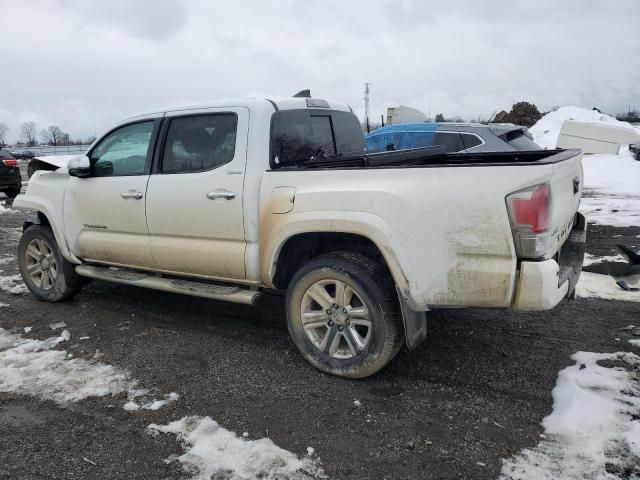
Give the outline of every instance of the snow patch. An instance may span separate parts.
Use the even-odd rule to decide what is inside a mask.
[[[7,257],[0,258],[0,265],[3,265],[8,263],[12,261],[14,257],[10,256],[5,256]]]
[[[158,400],[148,399],[149,389],[141,389],[139,390],[134,390],[129,392],[128,401],[123,408],[128,411],[149,410],[157,410],[170,403],[179,399],[179,395],[174,392],[164,395],[164,399]]]
[[[0,202],[0,214],[9,213],[14,213],[18,211],[13,209],[6,207],[6,203],[4,202]]]
[[[640,291],[628,291],[624,290],[617,284],[615,279],[608,275],[599,274],[588,272],[582,272],[576,287],[576,296],[582,298],[600,298],[604,299],[640,302]]]
[[[618,478],[609,472],[632,472],[638,475],[640,458],[640,422],[633,419],[640,411],[640,386],[636,372],[640,364],[640,357],[628,352],[621,352],[610,354],[579,352],[571,357],[576,363],[560,372],[553,392],[553,412],[541,422],[545,430],[545,437],[536,447],[524,450],[508,460],[503,460],[500,480],[530,480]],[[605,367],[601,364],[605,361],[616,362]]]
[[[640,347],[640,339],[630,339],[629,342],[632,346],[636,347]]]
[[[269,439],[247,440],[224,428],[209,417],[189,416],[165,425],[150,424],[147,428],[149,434],[169,433],[175,435],[186,452],[176,458],[171,458],[166,461],[179,461],[187,472],[191,473],[193,480],[209,480],[213,478],[222,478],[230,480],[246,480],[259,478],[265,480],[303,480],[327,478],[317,459],[310,454],[302,458],[277,446]]]
[[[21,275],[12,275],[10,276],[0,276],[0,290],[6,291],[8,293],[16,295],[20,295],[24,294],[28,292],[26,285],[22,281]]]
[[[63,404],[70,402],[75,402],[91,397],[111,396],[126,393],[131,402],[149,391],[137,388],[137,381],[129,379],[129,371],[94,360],[74,359],[66,350],[54,350],[53,348],[71,338],[69,331],[65,330],[57,337],[52,337],[45,340],[29,339],[0,328],[0,392],[26,395]],[[158,408],[177,398],[177,394],[170,394],[171,400],[162,400]],[[144,404],[154,405],[153,401],[145,400]]]
[[[598,256],[587,253],[586,252],[583,265],[586,266],[594,264],[597,264],[605,262],[626,262],[626,260],[623,256],[619,254],[608,256]]]

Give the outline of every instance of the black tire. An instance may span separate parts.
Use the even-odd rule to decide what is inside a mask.
[[[75,266],[69,262],[62,256],[52,231],[48,226],[38,225],[32,225],[24,231],[18,246],[18,260],[20,272],[27,287],[39,300],[50,302],[57,302],[70,299],[77,293],[86,282],[84,278],[75,273]],[[51,285],[38,284],[28,273],[27,268],[34,263],[34,257],[27,253],[27,249],[33,241],[45,241],[46,247],[39,250],[48,252],[48,271],[51,271],[50,265],[55,265],[55,277]],[[44,268],[40,263],[40,271]],[[53,277],[49,276],[49,280]]]
[[[387,271],[373,260],[363,255],[349,252],[337,252],[312,259],[295,274],[288,288],[286,298],[287,324],[293,341],[307,361],[317,368],[324,372],[347,378],[365,378],[379,371],[393,359],[402,347],[404,335],[398,299],[394,284]],[[339,281],[351,288],[369,312],[368,318],[371,324],[371,335],[366,346],[356,353],[352,349],[346,354],[351,358],[336,358],[326,352],[329,340],[315,338],[316,333],[307,334],[302,323],[303,302],[310,288],[318,282]],[[327,326],[318,326],[319,330],[326,329],[326,336],[332,328],[340,329],[340,333],[333,333],[344,337],[337,342],[347,351],[353,343],[347,341],[348,320],[327,315]],[[312,314],[321,315],[324,310],[320,303],[314,303],[316,310]],[[323,344],[326,351],[320,351]],[[315,322],[324,322],[322,318]],[[352,329],[358,327],[351,324]]]
[[[14,198],[18,195],[20,194],[21,188],[18,186],[14,187],[12,187],[8,189],[4,192],[8,198]]]

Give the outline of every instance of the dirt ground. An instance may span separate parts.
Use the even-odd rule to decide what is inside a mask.
[[[151,423],[163,424],[188,415],[209,415],[226,428],[255,438],[268,437],[281,447],[301,455],[309,445],[315,448],[328,475],[335,479],[496,479],[501,467],[501,459],[536,444],[542,431],[539,423],[552,409],[551,393],[559,370],[572,363],[569,356],[578,350],[609,352],[632,349],[622,327],[640,320],[640,304],[590,299],[568,300],[550,312],[521,314],[489,310],[451,310],[429,313],[429,336],[416,352],[403,352],[382,372],[367,380],[351,381],[323,375],[305,362],[288,339],[281,296],[266,296],[254,308],[98,282],[93,282],[70,302],[58,304],[39,303],[32,295],[13,295],[0,291],[0,302],[10,304],[0,310],[0,328],[17,329],[32,325],[30,336],[43,339],[54,335],[48,324],[64,320],[73,337],[64,347],[76,357],[92,357],[97,350],[103,353],[101,361],[128,369],[141,384],[162,393],[177,392],[181,399],[157,411],[127,412],[121,408],[125,398],[98,398],[65,406],[0,392],[0,479],[172,479],[189,477],[178,464],[163,461],[172,454],[183,453],[174,436],[149,436],[144,428]],[[590,227],[588,252],[597,255],[612,254],[615,243],[640,246],[640,228]],[[15,254],[24,213],[0,214],[0,255]],[[18,273],[16,261],[0,266],[5,276]]]

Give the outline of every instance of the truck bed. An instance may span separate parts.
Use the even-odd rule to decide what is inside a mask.
[[[412,150],[310,160],[301,165],[268,170],[263,175],[261,184],[260,219],[261,238],[268,240],[261,245],[261,266],[273,265],[271,251],[285,239],[294,234],[297,227],[319,231],[341,232],[365,236],[378,246],[410,306],[417,311],[439,306],[508,307],[513,305],[520,261],[516,252],[506,199],[511,193],[545,183],[550,189],[552,240],[539,260],[553,258],[565,242],[571,230],[580,199],[582,174],[580,150],[551,150],[485,153],[460,153],[448,154],[428,149]],[[262,273],[264,279],[270,275],[266,268]],[[280,197],[287,191],[286,202]]]
[[[565,150],[559,149],[552,150],[487,152],[445,153],[444,147],[427,147],[398,151],[380,152],[350,156],[334,157],[319,156],[294,166],[287,166],[276,169],[276,171],[287,171],[305,169],[334,169],[357,168],[399,168],[453,166],[482,166],[515,165],[538,165],[558,163],[574,157],[580,154],[580,150],[574,149]]]

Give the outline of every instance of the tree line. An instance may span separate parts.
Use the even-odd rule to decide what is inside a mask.
[[[20,131],[19,142],[28,147],[32,147],[40,145],[57,146],[62,146],[88,144],[93,143],[96,137],[92,136],[85,139],[71,139],[68,133],[64,131],[57,125],[51,125],[40,130],[38,140],[38,131],[36,121],[25,121],[20,126]],[[10,129],[5,123],[0,122],[0,147],[8,145],[7,136]]]

